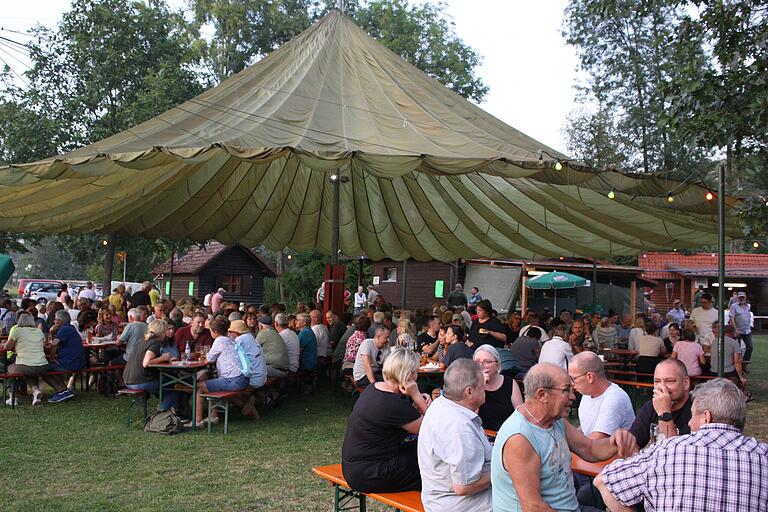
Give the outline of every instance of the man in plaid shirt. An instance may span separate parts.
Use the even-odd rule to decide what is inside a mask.
[[[646,511],[736,512],[743,511],[768,511],[768,445],[742,434],[746,416],[745,398],[734,383],[725,379],[715,379],[695,388],[690,425],[692,434],[678,436],[656,443],[629,459],[618,460],[608,465],[595,480],[595,486],[599,489],[608,508],[611,512],[631,511],[633,506],[643,502]]]

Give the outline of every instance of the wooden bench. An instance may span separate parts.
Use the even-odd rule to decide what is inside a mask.
[[[362,493],[351,490],[342,473],[341,464],[330,465],[317,467],[312,469],[313,473],[332,483],[334,488],[334,512],[357,509],[362,512],[366,511],[366,498],[370,498],[405,512],[424,512],[419,491],[410,491],[390,493]],[[357,500],[357,506],[349,506]]]
[[[128,426],[130,427],[132,423],[132,410],[135,403],[140,402],[143,407],[143,425],[146,424],[148,417],[148,402],[150,393],[142,390],[125,388],[117,391],[117,396],[126,396],[130,398],[128,412]]]
[[[363,493],[351,490],[344,477],[342,471],[341,464],[335,464],[312,468],[313,473],[332,483],[334,488],[334,512],[357,509],[362,512],[366,511],[366,498],[370,498],[405,512],[424,512],[419,491],[410,491],[390,493]],[[572,452],[571,468],[573,472],[582,474],[587,476],[594,477],[608,464],[617,458],[615,457],[609,460],[600,462],[587,462]],[[495,431],[485,430],[487,436],[495,438],[497,433]],[[357,500],[357,506],[349,506]]]
[[[0,381],[2,381],[2,389],[3,403],[5,406],[5,397],[10,386],[11,394],[11,407],[15,409],[18,385],[18,381],[26,376],[19,374],[4,373],[0,375]],[[47,372],[43,375],[49,376],[65,376],[73,374],[82,376],[89,373],[99,373],[112,371],[125,368],[125,365],[110,365],[108,366],[95,367],[84,368],[80,370],[70,371],[57,371]],[[81,383],[81,388],[87,391],[88,386],[83,387]],[[39,377],[44,377],[41,374]]]
[[[212,425],[212,411],[220,411],[224,413],[224,434],[228,435],[229,412],[231,399],[243,393],[252,393],[260,389],[269,388],[274,386],[280,383],[281,379],[272,377],[267,379],[263,387],[260,388],[248,387],[242,390],[232,391],[207,392],[200,395],[207,400],[208,408],[208,417],[207,424],[208,432],[211,433]]]

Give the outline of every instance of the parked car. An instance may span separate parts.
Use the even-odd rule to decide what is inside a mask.
[[[25,294],[24,296],[26,285],[33,282],[40,283],[56,283],[61,284],[61,281],[53,279],[24,278],[18,280],[18,298],[28,298]]]
[[[24,298],[28,298],[39,303],[46,303],[57,298],[62,288],[62,282],[38,282],[36,281],[28,283],[25,287],[23,295]]]

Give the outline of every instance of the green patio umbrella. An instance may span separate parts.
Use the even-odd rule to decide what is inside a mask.
[[[0,288],[2,288],[7,282],[15,270],[15,267],[12,261],[11,257],[4,254],[0,254]]]
[[[588,286],[589,282],[585,278],[568,273],[562,272],[554,271],[544,274],[535,276],[526,281],[526,287],[532,289],[551,289],[555,290],[554,295],[554,304],[553,309],[556,313],[557,309],[556,301],[557,299],[557,289],[565,289]]]

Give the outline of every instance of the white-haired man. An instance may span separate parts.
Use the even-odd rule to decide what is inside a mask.
[[[492,449],[482,428],[482,422],[477,412],[485,400],[484,384],[485,380],[481,367],[471,359],[457,359],[445,372],[443,394],[432,403],[426,413],[419,432],[418,457],[422,481],[422,502],[426,512],[460,511],[492,512],[490,466]]]
[[[734,383],[725,379],[716,379],[699,385],[692,393],[694,397],[689,424],[692,434],[675,437],[656,444],[630,458],[616,461],[608,465],[594,481],[607,505],[612,512],[632,511],[634,506],[642,502],[646,511],[715,512],[768,511],[768,445],[742,434],[746,418],[746,407],[743,395]]]

